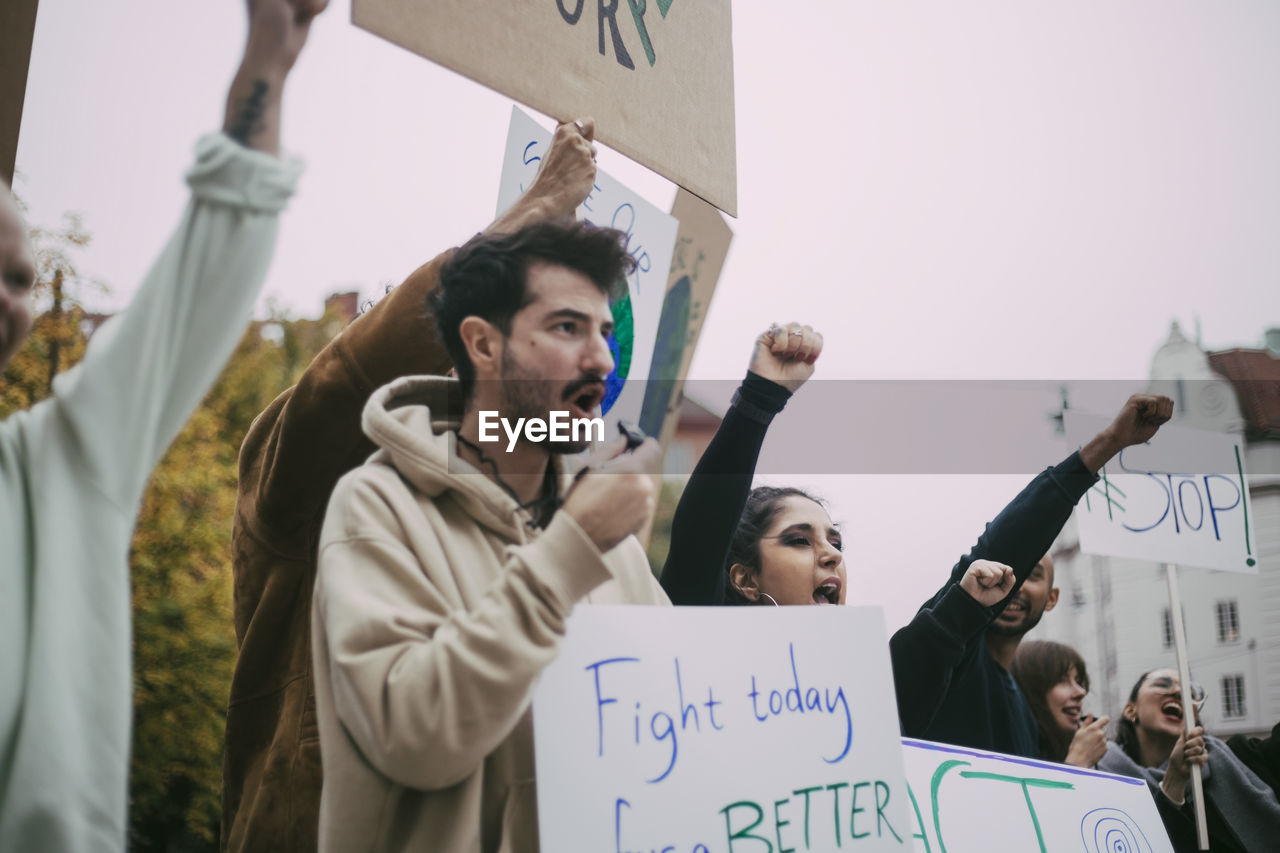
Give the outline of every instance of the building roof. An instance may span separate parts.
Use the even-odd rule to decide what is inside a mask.
[[[333,311],[346,323],[350,323],[360,312],[359,294],[356,290],[347,292],[334,292],[325,298],[325,312]]]
[[[1242,349],[1238,348],[1209,354],[1209,360],[1213,370],[1229,380],[1236,393],[1241,412],[1246,422],[1246,437],[1250,440],[1280,440],[1280,359],[1265,349]]]

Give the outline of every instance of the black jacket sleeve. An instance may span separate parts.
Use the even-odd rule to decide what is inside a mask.
[[[1075,505],[1097,479],[1084,465],[1077,451],[1058,464],[1039,474],[988,524],[969,553],[961,557],[953,569],[947,582],[921,609],[935,606],[952,586],[957,584],[974,560],[985,559],[1009,565],[1015,573],[1016,583],[1009,595],[991,609],[993,617],[1001,612],[1008,601],[1015,595],[1040,559],[1046,554],[1068,519]]]
[[[923,605],[914,620],[891,637],[890,648],[900,719],[905,736],[919,736],[940,708],[952,684],[973,666],[985,626],[1002,610],[1050,547],[1070,516],[1073,506],[1098,478],[1087,470],[1077,453],[1073,453],[1060,464],[1039,474],[988,524],[969,553],[961,557],[943,588]],[[1010,565],[1017,579],[1011,594],[992,608],[984,607],[957,586],[970,564],[982,558]]]
[[[890,652],[902,734],[919,738],[932,720],[949,688],[954,674],[966,649],[991,621],[991,611],[957,585],[953,585],[935,602],[922,608],[908,625],[896,632],[890,640]]]
[[[719,605],[724,603],[724,564],[732,537],[746,504],[760,450],[772,418],[783,408],[790,394],[784,387],[753,373],[748,372],[721,424],[695,468],[677,506],[672,523],[670,550],[659,581],[674,605]]]
[[[1190,796],[1179,806],[1165,796],[1159,784],[1149,779],[1147,783],[1175,853],[1195,853],[1200,850],[1193,802]],[[1206,825],[1212,853],[1248,853],[1240,842],[1211,799],[1206,799]]]
[[[1242,734],[1234,735],[1227,740],[1228,745],[1238,759],[1272,788],[1280,799],[1280,722],[1273,727],[1269,736],[1264,739],[1252,738]]]

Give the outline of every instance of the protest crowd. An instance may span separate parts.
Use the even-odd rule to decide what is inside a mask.
[[[561,650],[570,616],[580,604],[752,609],[764,621],[779,607],[847,604],[850,567],[841,528],[819,496],[798,487],[752,486],[769,427],[821,365],[825,340],[813,325],[780,321],[756,332],[742,383],[676,505],[666,562],[656,578],[640,541],[653,517],[662,450],[656,438],[616,430],[601,440],[484,442],[482,412],[523,419],[600,415],[615,364],[613,304],[636,262],[623,232],[573,220],[597,180],[594,120],[563,115],[532,184],[515,204],[460,247],[444,247],[338,334],[254,420],[241,445],[232,538],[237,659],[226,716],[220,849],[231,851],[393,850],[534,851],[540,848],[532,693]],[[327,0],[251,0],[247,45],[230,87],[221,131],[198,140],[186,210],[130,305],[94,335],[81,363],[58,377],[51,397],[0,423],[0,737],[0,851],[125,850],[132,686],[129,541],[149,474],[215,379],[247,324],[272,255],[278,220],[300,180],[300,167],[278,154],[284,84]],[[1280,835],[1280,750],[1273,738],[1220,740],[1197,724],[1174,665],[1144,673],[1123,705],[1094,718],[1081,710],[1091,684],[1083,657],[1066,645],[1026,637],[1059,603],[1050,548],[1104,466],[1126,449],[1149,443],[1175,413],[1170,397],[1135,393],[1091,440],[1034,476],[972,542],[955,542],[958,561],[887,644],[901,737],[1142,779],[1175,851],[1198,849],[1192,777],[1197,773],[1211,850],[1267,851]],[[15,356],[31,328],[37,262],[19,209],[6,187],[0,200],[0,365]]]

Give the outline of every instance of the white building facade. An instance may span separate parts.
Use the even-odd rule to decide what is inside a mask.
[[[1201,719],[1210,733],[1225,738],[1236,733],[1267,734],[1280,718],[1280,330],[1268,331],[1268,348],[1209,354],[1184,337],[1175,323],[1168,340],[1153,357],[1152,389],[1175,398],[1175,423],[1244,435],[1258,570],[1257,575],[1183,567],[1178,573],[1192,679],[1208,692]],[[1086,710],[1117,719],[1137,678],[1149,670],[1176,666],[1166,576],[1156,563],[1081,554],[1073,518],[1054,545],[1055,577],[1061,595],[1057,606],[1028,639],[1052,639],[1075,647],[1085,659],[1091,684]]]

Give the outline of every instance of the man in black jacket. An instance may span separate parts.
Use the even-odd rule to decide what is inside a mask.
[[[1126,447],[1147,442],[1172,415],[1172,400],[1163,396],[1133,395],[1108,427],[1060,464],[1039,474],[987,527],[972,550],[956,564],[947,583],[923,607],[913,622],[896,633],[890,643],[900,717],[904,735],[1021,756],[1040,757],[1037,725],[1029,705],[1007,670],[1020,641],[1056,603],[1052,561],[1046,554],[1080,497],[1093,485],[1102,466]],[[959,582],[972,562],[983,558],[1010,565],[1016,577],[1013,592],[997,605],[987,609],[959,588]]]

